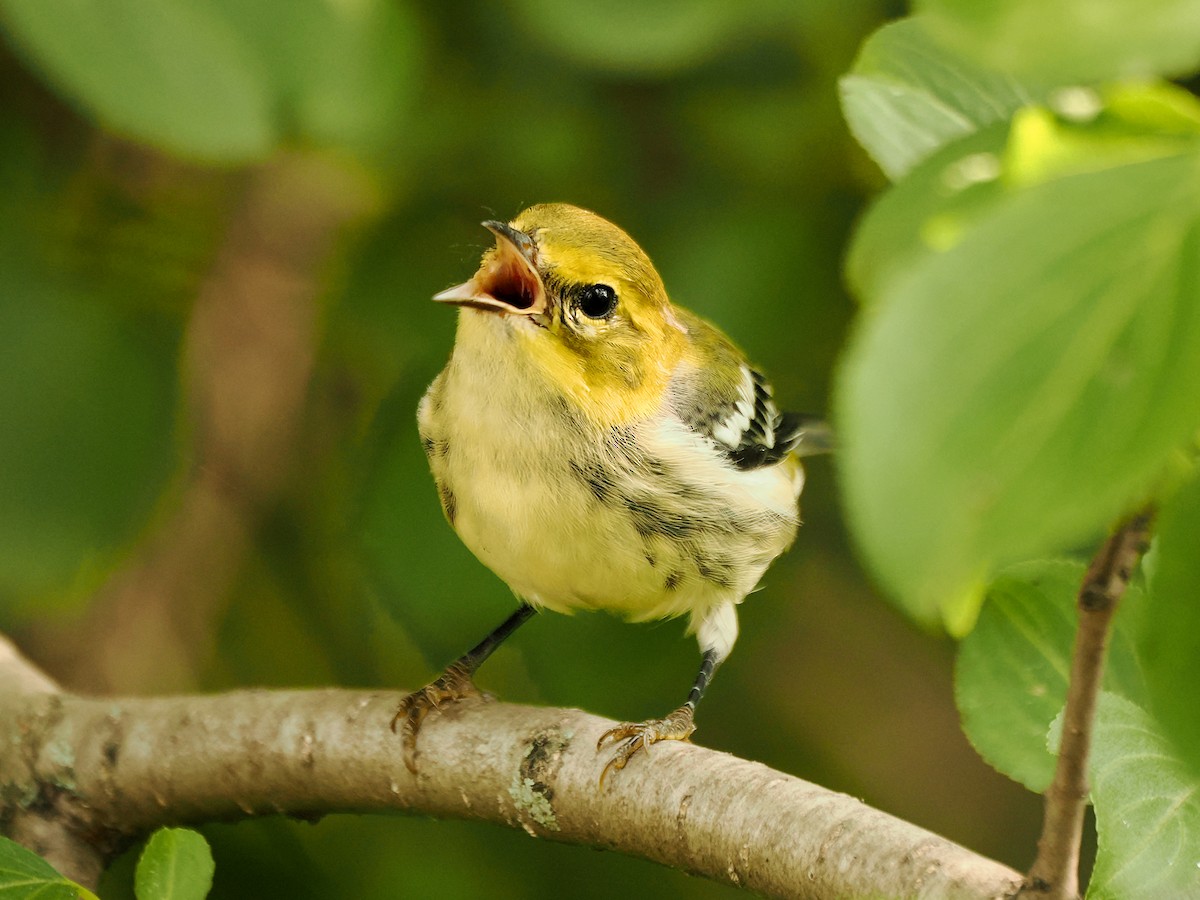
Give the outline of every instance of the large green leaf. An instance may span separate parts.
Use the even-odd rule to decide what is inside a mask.
[[[8,838],[0,837],[0,900],[85,900],[96,900],[94,894],[62,876],[45,860]]]
[[[1046,89],[982,67],[976,61],[948,50],[932,39],[922,18],[909,18],[883,26],[864,43],[851,71],[839,81],[843,111],[853,134],[892,181],[899,178],[941,146],[994,123],[1006,120],[1018,108],[1045,99]]]
[[[971,223],[993,210],[1006,189],[1000,177],[1009,130],[1008,122],[993,124],[937,150],[888,191],[861,222],[846,260],[846,278],[862,304],[873,304],[888,296],[891,283],[906,276],[918,259],[957,240]]]
[[[1044,790],[1053,778],[1054,757],[1046,747],[1047,733],[1065,703],[1077,617],[1075,601],[1086,567],[1078,562],[1060,560],[1024,563],[1006,568],[991,584],[976,627],[961,643],[956,664],[955,693],[965,733],[979,754],[993,767],[1038,793]],[[1135,701],[1141,701],[1146,690],[1133,648],[1133,612],[1146,601],[1140,589],[1131,585],[1116,619],[1104,683],[1107,689]]]
[[[214,870],[213,858],[206,840],[198,832],[181,828],[162,828],[155,832],[144,849],[138,863],[135,876],[135,892],[138,900],[203,900],[211,889]]]
[[[940,617],[959,630],[969,626],[985,574],[997,565],[1054,552],[1095,534],[1148,489],[1169,454],[1200,427],[1200,153],[1190,150],[1161,158],[1016,185],[996,195],[992,207],[941,231],[939,244],[915,253],[875,282],[880,293],[847,350],[835,399],[842,454],[842,486],[852,528],[871,568],[908,611],[925,621]],[[907,208],[893,205],[878,214],[898,217],[890,231],[928,227]]]
[[[1149,604],[1141,639],[1141,650],[1145,663],[1152,708],[1168,737],[1172,738],[1195,775],[1200,777],[1200,706],[1193,691],[1200,671],[1200,506],[1200,480],[1194,480],[1183,488],[1162,511],[1157,538],[1156,563],[1151,584]]]
[[[55,0],[51,2],[0,0],[0,21],[20,50],[68,97],[113,130],[163,147],[186,156],[221,162],[239,162],[262,157],[273,148],[276,137],[269,78],[237,34],[208,4],[197,0]]]
[[[1087,892],[1088,900],[1136,900],[1149,897],[1180,898],[1200,896],[1200,786],[1172,743],[1164,737],[1158,724],[1143,708],[1119,696],[1103,693],[1100,699],[1089,769],[1098,838],[1097,858]]]
[[[846,263],[847,277],[859,298],[869,303],[886,295],[889,280],[903,276],[920,256],[940,252],[954,245],[973,223],[995,209],[1008,192],[1062,175],[1098,170],[1175,154],[1190,149],[1200,137],[1200,104],[1192,94],[1163,82],[1058,92],[1055,99],[1059,112],[1043,106],[1021,107],[1010,120],[994,122],[940,148],[888,191],[861,224]]]
[[[1051,79],[1061,84],[1091,82],[1158,75],[1178,76],[1195,70],[1200,63],[1200,3],[1195,0],[977,0],[919,0],[918,9],[927,14],[934,33],[954,43],[963,54],[983,60],[1002,71]]]

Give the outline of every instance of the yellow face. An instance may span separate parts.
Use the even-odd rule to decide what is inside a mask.
[[[663,389],[684,348],[684,327],[673,313],[661,280],[646,254],[623,230],[593,213],[567,204],[544,204],[526,209],[509,224],[490,222],[484,224],[497,235],[497,245],[485,254],[480,269],[471,280],[434,298],[491,314],[524,318],[532,327],[519,328],[524,346],[549,379],[599,424],[618,424],[651,414],[661,400]]]

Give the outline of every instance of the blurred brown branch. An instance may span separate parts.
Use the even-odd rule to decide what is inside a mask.
[[[282,154],[241,176],[239,198],[212,266],[203,279],[189,317],[182,355],[190,447],[177,503],[100,590],[82,627],[47,628],[29,651],[60,674],[66,684],[93,692],[138,691],[152,678],[157,688],[188,689],[212,654],[217,622],[263,515],[295,465],[295,440],[304,413],[319,334],[318,298],[347,226],[369,214],[377,200],[359,172],[339,161],[316,154]],[[187,178],[177,163],[151,149],[127,145],[123,158],[131,193],[146,179]]]
[[[421,736],[418,776],[409,774],[388,725],[400,694],[350,691],[248,691],[208,696],[90,699],[55,692],[14,652],[1,657],[0,732],[22,736],[0,746],[0,820],[12,834],[11,823],[32,814],[58,828],[60,840],[33,844],[71,877],[94,883],[97,859],[158,825],[277,814],[312,815],[349,811],[398,811],[490,821],[541,837],[629,853],[770,896],[810,898],[865,896],[999,898],[1012,895],[1021,883],[1017,872],[851,798],[745,760],[690,744],[658,744],[651,755],[597,789],[602,758],[594,752],[596,737],[614,723],[576,710],[469,701],[431,717]],[[82,844],[95,848],[92,862],[81,865],[70,851]]]

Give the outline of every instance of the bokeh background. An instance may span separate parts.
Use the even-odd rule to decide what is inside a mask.
[[[835,85],[867,33],[904,8],[881,0],[560,2],[406,4],[396,0],[215,0],[180,5],[215,27],[173,29],[144,2],[83,3],[41,20],[18,0],[2,0],[0,55],[0,628],[71,690],[147,694],[258,685],[416,688],[511,611],[513,596],[462,547],[442,518],[415,432],[415,404],[452,347],[455,315],[427,299],[471,274],[490,237],[477,223],[547,200],[590,206],[628,229],[655,260],[674,299],[721,324],[771,376],[785,406],[820,414],[854,311],[839,272],[850,228],[884,178],[848,136]],[[841,526],[834,461],[812,462],[801,539],[742,607],[740,642],[702,705],[698,741],[846,792],[1022,869],[1031,859],[1041,814],[1038,800],[986,768],[962,738],[952,700],[953,644],[905,621],[865,581]],[[218,859],[213,897],[606,897],[621,889],[657,897],[734,897],[734,891],[633,859],[530,840],[525,834],[472,823],[339,815],[312,824],[273,820],[204,827]],[[681,621],[631,626],[600,615],[544,616],[524,628],[483,670],[480,684],[511,701],[578,706],[619,719],[639,719],[673,709],[688,690],[699,656]],[[264,84],[266,132],[238,131],[240,112],[215,101],[246,69]],[[174,69],[195,33],[212,41],[211,65]],[[127,896],[128,857],[110,872],[104,896]]]

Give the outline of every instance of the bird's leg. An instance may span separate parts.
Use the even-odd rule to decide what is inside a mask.
[[[701,667],[685,703],[664,718],[648,720],[640,723],[625,723],[605,732],[597,742],[597,752],[609,741],[617,742],[616,751],[600,775],[599,786],[603,787],[604,780],[610,770],[620,770],[640,751],[648,752],[651,744],[664,740],[687,740],[695,729],[694,718],[695,710],[722,658],[718,651],[710,648],[704,651]]]
[[[536,612],[535,608],[523,603],[517,610],[473,648],[448,666],[438,678],[423,688],[406,696],[401,702],[391,722],[392,732],[399,730],[402,737],[404,761],[410,772],[416,774],[416,738],[424,718],[431,709],[440,709],[443,704],[456,702],[467,697],[481,695],[471,679],[480,666],[513,632]]]

